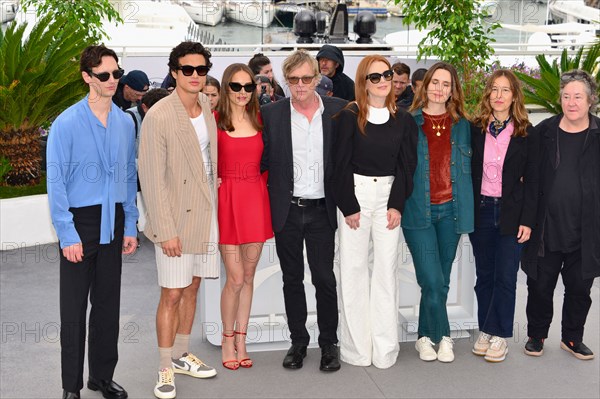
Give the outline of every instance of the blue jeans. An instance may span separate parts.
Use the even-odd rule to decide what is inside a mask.
[[[474,232],[469,235],[476,261],[476,279],[475,291],[478,302],[478,316],[479,330],[488,334],[505,338],[513,336],[513,328],[516,294],[516,285],[522,244],[518,243],[516,235],[502,235],[499,230],[501,207],[500,199],[482,196],[479,206],[480,220],[479,226],[476,226]]]
[[[431,205],[431,225],[424,229],[409,229],[403,228],[403,233],[412,256],[418,283],[421,289],[421,293],[418,332],[419,337],[428,337],[435,343],[440,342],[443,336],[450,336],[450,330],[446,305],[449,288],[451,270],[459,240],[461,235],[456,233],[456,229],[452,201],[443,204]]]

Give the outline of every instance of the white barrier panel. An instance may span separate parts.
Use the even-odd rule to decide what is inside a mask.
[[[254,285],[254,293],[247,338],[248,350],[253,351],[287,349],[290,341],[284,306],[281,271],[276,252],[274,238],[265,243],[262,255],[257,268]],[[450,289],[448,297],[448,313],[453,337],[469,335],[467,331],[477,327],[477,311],[474,290],[475,275],[474,262],[470,243],[467,236],[463,236],[459,244],[451,275]],[[399,265],[397,271],[399,303],[399,336],[401,342],[417,340],[418,308],[420,296],[420,290],[417,284],[410,254],[402,236],[400,243]],[[220,293],[226,278],[225,271],[222,267],[220,280],[204,280],[200,298],[201,316],[207,339],[214,345],[220,345],[222,337],[220,311]],[[304,281],[308,310],[307,328],[311,337],[310,346],[317,346],[318,330],[316,316],[315,290],[311,282],[310,271],[305,257],[305,277]],[[335,272],[338,277],[339,265],[336,263]]]

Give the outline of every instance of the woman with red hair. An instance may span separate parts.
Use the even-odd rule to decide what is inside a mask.
[[[393,73],[389,62],[380,55],[372,55],[364,58],[358,65],[355,82],[355,100],[338,114],[336,124],[337,139],[335,159],[334,186],[334,196],[339,209],[338,218],[340,246],[340,290],[341,308],[340,359],[352,365],[363,366],[373,365],[379,368],[389,368],[395,364],[399,351],[397,322],[396,271],[400,233],[400,218],[406,198],[411,194],[416,161],[417,126],[410,115],[396,106],[392,86]],[[369,278],[369,248],[371,241],[373,248],[373,261],[371,278]]]

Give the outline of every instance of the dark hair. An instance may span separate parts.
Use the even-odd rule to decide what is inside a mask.
[[[205,86],[212,86],[216,88],[219,92],[221,88],[221,86],[218,80],[215,78],[209,75],[206,76],[206,81]]]
[[[212,63],[210,61],[211,54],[209,50],[202,45],[201,43],[197,42],[186,41],[181,43],[172,49],[169,58],[168,66],[170,70],[176,72],[178,67],[180,66],[179,59],[187,55],[192,54],[197,54],[201,55],[205,58],[206,64],[209,68],[212,67]]]
[[[409,66],[401,62],[395,62],[391,67],[391,68],[397,75],[401,75],[405,74],[409,76],[410,78],[410,73],[411,71]]]
[[[143,104],[150,108],[157,102],[161,99],[169,95],[171,93],[167,89],[161,88],[158,88],[147,91],[143,96],[141,100],[142,104]]]
[[[411,84],[414,88],[416,86],[416,82],[419,81],[423,81],[425,75],[427,71],[427,69],[425,68],[419,68],[413,72],[411,79]]]
[[[477,113],[473,118],[473,123],[480,128],[482,133],[486,132],[493,116],[493,110],[490,103],[491,94],[496,80],[501,77],[505,77],[509,82],[510,88],[513,98],[509,111],[509,116],[511,116],[514,127],[513,137],[527,137],[527,132],[526,130],[529,125],[528,115],[525,107],[524,96],[522,90],[520,81],[512,71],[507,69],[500,69],[493,72],[493,74],[487,79],[482,98],[477,109]]]
[[[429,101],[427,93],[427,88],[429,85],[435,72],[440,69],[448,71],[451,77],[451,86],[450,95],[445,105],[446,111],[449,113],[453,123],[457,123],[460,118],[466,118],[466,113],[464,109],[464,98],[462,89],[457,72],[454,66],[446,62],[440,61],[431,66],[425,75],[423,80],[423,84],[420,90],[416,93],[412,104],[409,111],[413,111],[417,109],[427,107]]]
[[[252,70],[253,74],[254,75],[255,75],[259,74],[261,69],[265,66],[271,64],[271,62],[269,58],[263,54],[261,53],[257,53],[252,57],[248,63],[248,67]]]
[[[221,129],[230,132],[235,130],[233,124],[231,106],[228,91],[230,90],[229,85],[234,74],[240,71],[247,73],[250,80],[254,83],[254,76],[251,70],[246,64],[239,63],[235,63],[228,66],[223,73],[222,82],[220,93],[220,99],[217,106],[218,118],[217,126]],[[257,92],[253,89],[249,103],[246,106],[248,116],[254,128],[258,131],[262,130],[262,124],[259,117],[259,111],[260,111]]]
[[[118,65],[118,58],[116,54],[113,50],[108,48],[103,45],[93,45],[85,48],[81,54],[80,63],[80,72],[91,72],[91,69],[98,66],[102,63],[102,58],[108,56],[113,57]]]

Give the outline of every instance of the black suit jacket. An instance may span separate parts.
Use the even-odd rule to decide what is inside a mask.
[[[264,148],[261,166],[262,171],[268,170],[268,189],[270,200],[273,229],[276,233],[281,231],[286,222],[293,194],[294,176],[290,101],[290,97],[262,106],[261,111],[263,122],[263,134]],[[333,198],[331,184],[333,172],[332,157],[332,151],[335,141],[332,117],[346,105],[347,101],[337,98],[320,96],[324,106],[324,111],[322,115],[324,167],[324,182],[326,205],[329,220],[332,227],[337,229],[336,212],[336,206]]]
[[[532,228],[534,227],[537,207],[538,183],[539,142],[536,130],[530,125],[527,129],[527,137],[512,137],[509,144],[502,168],[502,190],[500,224],[500,233],[506,235],[517,235],[520,224]],[[472,124],[471,128],[472,148],[473,153],[472,160],[472,179],[474,194],[475,226],[479,225],[479,206],[481,195],[485,140],[485,136],[482,132],[481,128]]]

